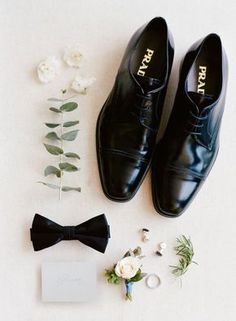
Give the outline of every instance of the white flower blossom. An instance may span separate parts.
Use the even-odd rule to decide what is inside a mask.
[[[141,263],[139,259],[135,257],[131,256],[129,256],[122,259],[116,264],[115,271],[116,275],[120,277],[125,279],[129,279],[135,276],[140,268],[141,267]]]
[[[86,94],[87,88],[89,88],[96,80],[96,78],[95,77],[91,77],[85,78],[87,77],[76,76],[71,85],[71,88],[75,91],[80,94]]]
[[[75,46],[70,46],[66,47],[63,58],[67,65],[73,67],[79,68],[83,59],[83,57],[82,53],[81,53],[78,45],[73,45]]]
[[[52,81],[60,72],[61,63],[60,62],[55,56],[50,56],[52,57],[47,57],[46,59],[40,62],[37,68],[37,72],[39,80],[44,83],[47,83]]]

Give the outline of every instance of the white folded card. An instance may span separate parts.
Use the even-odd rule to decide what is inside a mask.
[[[95,298],[96,294],[96,267],[95,263],[84,261],[78,262],[46,262],[42,264],[42,301],[47,302],[84,302],[89,301]]]

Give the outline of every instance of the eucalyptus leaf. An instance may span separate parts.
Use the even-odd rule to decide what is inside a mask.
[[[74,102],[69,102],[65,104],[64,104],[60,107],[60,111],[63,112],[70,112],[74,110],[78,107],[78,104]]]
[[[59,126],[61,124],[55,123],[45,123],[46,126],[50,128],[55,128]]]
[[[69,152],[65,153],[64,152],[64,156],[69,158],[73,158],[80,159],[79,155],[75,153]]]
[[[81,192],[81,188],[79,187],[73,187],[67,186],[63,186],[62,189],[63,192],[74,191]]]
[[[78,132],[78,130],[72,130],[74,131],[70,131],[66,133],[64,133],[61,137],[63,140],[72,141],[76,139]]]
[[[45,136],[47,139],[54,140],[60,140],[60,139],[57,134],[56,132],[50,132]]]
[[[61,172],[57,167],[53,166],[49,165],[51,166],[47,166],[44,171],[44,175],[47,176],[52,174],[58,176],[56,177],[61,177]]]
[[[63,102],[63,100],[62,99],[54,98],[49,98],[48,101],[59,102]]]
[[[73,172],[78,171],[78,167],[72,164],[65,162],[63,163],[59,163],[59,167],[60,169],[65,171],[68,172]]]
[[[60,148],[56,146],[47,144],[44,144],[45,147],[48,152],[53,155],[59,155],[63,154],[63,150]]]
[[[46,183],[41,181],[37,182],[41,184],[42,184],[50,188],[54,189],[58,189],[59,191],[60,187],[60,186],[53,184]]]
[[[57,113],[62,113],[62,111],[57,108],[53,107],[50,107],[49,110],[54,112]]]
[[[67,121],[69,122],[65,122],[63,125],[63,127],[69,127],[74,126],[80,123],[78,122],[80,121]]]

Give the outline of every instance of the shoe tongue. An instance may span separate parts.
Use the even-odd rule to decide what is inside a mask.
[[[161,85],[161,81],[159,79],[155,78],[146,77],[146,76],[135,75],[135,78],[139,84],[145,92],[149,92],[159,88]]]
[[[210,105],[214,102],[214,96],[212,95],[202,94],[195,92],[188,92],[188,94],[192,101],[196,104],[199,109],[204,109],[204,108],[209,106]]]

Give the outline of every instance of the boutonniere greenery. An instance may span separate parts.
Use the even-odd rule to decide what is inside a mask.
[[[179,256],[179,261],[177,265],[171,266],[170,266],[172,269],[172,273],[177,277],[181,277],[188,271],[189,267],[192,263],[197,264],[194,260],[193,262],[194,252],[193,245],[190,238],[185,236],[186,235],[181,235],[180,237],[176,239],[177,243],[175,247],[176,255]]]
[[[107,277],[107,281],[112,284],[119,284],[123,282],[125,286],[126,292],[125,296],[126,300],[132,300],[132,292],[133,284],[142,280],[146,275],[146,273],[142,273],[141,266],[142,268],[141,260],[144,256],[141,256],[141,248],[137,247],[136,249],[127,251],[122,259],[117,262],[112,268],[105,270],[105,276]]]

